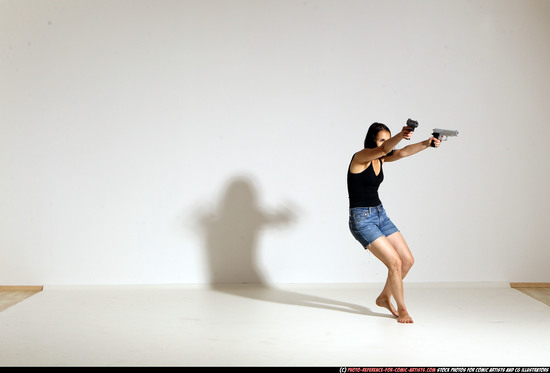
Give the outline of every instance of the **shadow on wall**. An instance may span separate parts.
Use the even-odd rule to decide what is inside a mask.
[[[258,241],[261,234],[265,228],[270,227],[287,226],[295,221],[296,217],[295,211],[287,206],[279,211],[264,210],[259,204],[258,193],[248,177],[237,177],[229,183],[220,200],[217,211],[200,217],[200,223],[203,230],[208,267],[210,278],[210,285],[212,290],[246,298],[285,304],[311,307],[342,311],[357,314],[393,318],[393,316],[374,312],[365,307],[336,300],[284,290],[268,284],[257,262]]]
[[[258,283],[262,284],[266,282],[257,262],[258,239],[263,230],[268,227],[286,226],[295,220],[295,215],[290,208],[285,208],[278,211],[270,211],[264,210],[259,206],[257,192],[248,178],[239,176],[231,181],[224,192],[217,211],[202,217],[200,222],[203,229],[205,241],[210,283],[214,284],[225,283]]]

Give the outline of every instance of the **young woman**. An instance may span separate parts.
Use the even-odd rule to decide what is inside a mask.
[[[353,235],[361,244],[365,248],[372,252],[388,269],[388,276],[384,289],[377,299],[376,305],[387,308],[397,318],[399,323],[412,323],[413,321],[407,310],[404,302],[403,279],[413,265],[414,260],[406,242],[397,228],[388,217],[378,196],[378,189],[384,178],[382,168],[383,163],[396,161],[415,154],[430,147],[432,140],[436,148],[440,145],[441,141],[433,137],[419,143],[408,145],[401,149],[393,150],[402,139],[410,139],[413,133],[411,127],[404,127],[400,133],[392,137],[389,128],[381,123],[373,123],[370,127],[365,138],[364,149],[354,154],[349,166],[347,176],[348,191],[350,206],[349,226]],[[392,295],[397,305],[397,311],[391,303]]]

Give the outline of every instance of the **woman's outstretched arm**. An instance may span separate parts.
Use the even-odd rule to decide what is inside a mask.
[[[403,127],[402,131],[397,134],[386,141],[381,145],[375,148],[366,148],[356,153],[353,159],[353,163],[360,164],[365,164],[373,160],[386,156],[386,154],[390,153],[395,146],[403,139],[410,139],[412,135],[412,132],[409,127]]]
[[[430,139],[414,144],[409,145],[401,149],[396,150],[392,153],[384,158],[384,162],[391,162],[396,161],[415,154],[430,147],[430,144],[433,140],[435,147],[439,147],[442,141],[432,136]]]

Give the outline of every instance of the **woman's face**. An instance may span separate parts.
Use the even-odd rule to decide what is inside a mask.
[[[382,144],[390,138],[390,134],[388,131],[382,130],[378,132],[378,133],[375,140],[377,147],[381,146]]]

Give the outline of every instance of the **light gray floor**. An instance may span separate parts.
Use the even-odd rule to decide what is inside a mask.
[[[43,291],[7,309],[0,313],[0,366],[500,366],[550,366],[550,307],[504,284],[406,284],[406,299],[409,310],[415,321],[414,325],[402,325],[373,303],[381,288],[380,284],[319,284],[315,285],[280,285],[273,287],[249,285],[226,285],[214,289],[198,285],[178,286],[141,286],[45,287]]]

